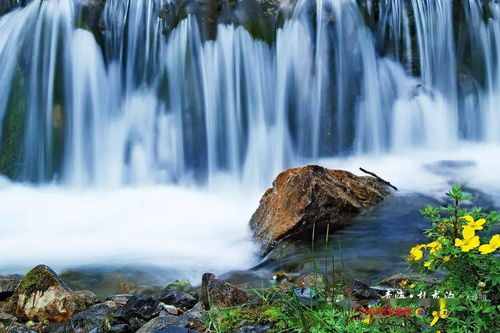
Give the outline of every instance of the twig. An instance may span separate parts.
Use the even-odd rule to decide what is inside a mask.
[[[397,187],[393,185],[389,182],[380,177],[374,173],[366,170],[360,167],[359,169],[364,173],[368,174],[374,177],[380,181],[394,189],[394,190],[399,191]]]

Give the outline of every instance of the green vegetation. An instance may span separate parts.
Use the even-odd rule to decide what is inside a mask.
[[[411,269],[419,273],[410,279],[399,281],[399,288],[391,290],[403,297],[383,297],[379,301],[355,306],[344,295],[349,293],[343,284],[329,282],[326,275],[315,279],[313,285],[302,282],[294,285],[285,281],[265,290],[254,290],[258,299],[240,307],[210,310],[204,320],[208,332],[234,332],[242,327],[254,324],[271,326],[270,333],[285,332],[389,332],[408,333],[423,332],[442,333],[493,332],[499,330],[499,288],[500,282],[498,248],[500,247],[498,234],[491,236],[491,230],[497,226],[500,219],[497,212],[484,213],[481,208],[465,209],[459,205],[472,197],[464,195],[460,186],[454,186],[447,196],[452,200],[451,204],[440,207],[429,206],[420,212],[433,224],[424,233],[432,241],[427,244],[420,244],[412,248],[407,259]],[[429,283],[428,275],[437,272],[445,277],[436,284]],[[298,292],[308,285],[310,297],[304,299]]]

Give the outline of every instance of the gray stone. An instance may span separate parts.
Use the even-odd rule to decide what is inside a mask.
[[[0,322],[5,323],[17,322],[17,318],[14,316],[8,313],[2,312],[0,310]]]
[[[153,319],[148,322],[137,331],[137,333],[148,333],[157,332],[157,330],[164,329],[174,326],[185,327],[189,325],[188,319],[183,316],[164,315],[166,316],[160,316]]]
[[[119,294],[117,295],[112,295],[106,298],[106,301],[112,301],[118,305],[125,305],[130,298],[134,296],[133,295],[127,294]]]
[[[212,306],[219,308],[241,305],[248,301],[248,296],[246,292],[229,283],[226,282],[219,279],[213,274],[209,273],[205,273],[202,277],[201,295],[200,300],[206,309],[208,309]]]
[[[75,291],[75,294],[81,298],[85,303],[86,306],[89,307],[100,303],[100,301],[96,294],[91,291],[87,290],[77,290],[79,291]]]
[[[70,320],[67,325],[67,331],[74,333],[85,333],[89,332],[94,329],[100,329],[104,327],[109,327],[110,325],[112,314],[114,309],[107,304],[103,303],[92,306],[86,310],[79,313],[73,316]]]
[[[19,323],[12,323],[14,324],[7,325],[5,328],[5,333],[36,333],[36,332]]]
[[[254,324],[255,325],[251,325],[240,328],[237,332],[238,333],[263,333],[268,331],[271,327],[267,325],[265,326]]]
[[[155,296],[155,298],[164,303],[168,305],[172,305],[181,308],[189,309],[193,307],[197,303],[197,299],[196,299],[191,295],[182,291],[173,289],[166,289],[160,294]]]
[[[16,288],[19,284],[23,276],[19,275],[15,274],[16,275],[10,275],[0,276],[0,301],[5,300],[11,296],[12,296]]]

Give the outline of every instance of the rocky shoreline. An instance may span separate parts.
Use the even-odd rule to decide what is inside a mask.
[[[44,265],[37,265],[23,277],[19,275],[0,276],[0,332],[13,333],[125,333],[133,332],[146,333],[191,333],[208,331],[206,321],[210,310],[237,307],[250,309],[262,307],[262,301],[255,290],[246,290],[222,280],[209,273],[203,274],[200,288],[192,288],[188,282],[177,281],[169,284],[160,292],[152,296],[125,294],[110,295],[103,300],[98,298],[91,290],[71,290],[52,269]],[[341,296],[347,300],[350,307],[362,305],[380,298],[386,291],[399,286],[401,281],[407,281],[412,278],[404,274],[398,274],[379,282],[379,286],[373,288],[358,280],[352,280],[343,287]],[[313,272],[300,280],[282,273],[272,277],[275,287],[292,290],[299,299],[306,303],[314,301],[316,286],[324,285],[323,276]],[[241,323],[238,333],[266,332],[272,329],[272,325],[249,324]],[[428,280],[429,285],[436,282]]]

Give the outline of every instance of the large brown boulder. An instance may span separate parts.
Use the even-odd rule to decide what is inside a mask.
[[[373,177],[361,177],[342,170],[332,170],[317,166],[311,165],[303,167],[289,169],[279,174],[273,183],[273,187],[267,190],[261,200],[258,208],[251,218],[250,225],[258,242],[261,246],[262,254],[267,253],[280,242],[287,238],[291,238],[316,223],[316,227],[321,227],[338,222],[342,218],[357,214],[381,201],[389,193],[385,184]]]
[[[10,312],[18,318],[26,321],[30,320],[38,322],[46,321],[58,323],[62,323],[68,321],[72,315],[86,308],[84,301],[69,288],[58,276],[54,271],[47,266],[43,265],[38,265],[27,273],[17,287],[12,297],[10,298],[8,307]]]

